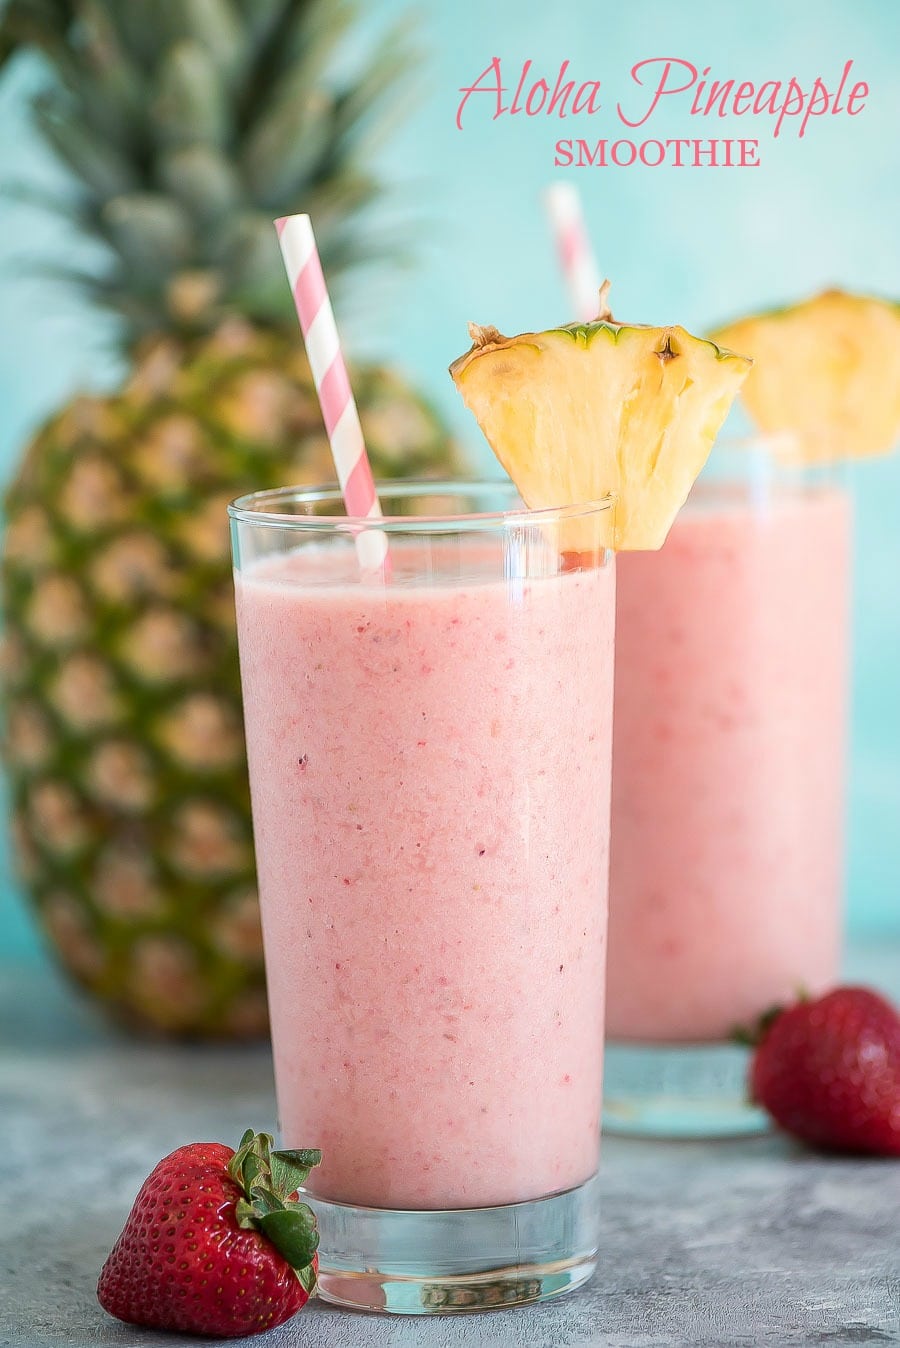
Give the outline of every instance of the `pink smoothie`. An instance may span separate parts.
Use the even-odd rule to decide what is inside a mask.
[[[614,608],[613,567],[507,584],[497,554],[462,550],[472,580],[409,582],[423,560],[401,543],[392,545],[393,581],[387,588],[355,582],[354,564],[308,550],[257,564],[237,577],[237,602],[250,769],[281,1130],[285,1146],[320,1145],[326,1158],[312,1180],[318,1196],[368,1206],[423,1208],[479,1206],[521,1201],[577,1185],[595,1173],[598,1157],[605,947]]]
[[[803,988],[813,994],[836,980],[840,942],[848,650],[850,511],[848,497],[834,488],[776,493],[764,512],[740,498],[696,492],[659,552],[619,556],[607,1027],[610,1038],[639,1041],[707,1041],[721,1039]]]

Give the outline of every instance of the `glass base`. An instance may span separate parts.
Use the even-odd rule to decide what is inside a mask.
[[[685,1139],[723,1138],[764,1133],[771,1127],[767,1115],[748,1101],[747,1090],[750,1050],[735,1044],[653,1044],[608,1042],[605,1049],[603,1131],[617,1135]]]
[[[323,1300],[356,1309],[411,1314],[446,1314],[537,1302],[571,1291],[587,1281],[595,1269],[598,1244],[599,1195],[596,1176],[577,1188],[536,1201],[497,1207],[439,1211],[393,1210],[355,1207],[305,1195],[316,1213],[320,1234],[318,1289]]]

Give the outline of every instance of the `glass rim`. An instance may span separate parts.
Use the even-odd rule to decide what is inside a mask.
[[[288,486],[243,494],[228,504],[227,511],[231,521],[250,525],[301,531],[350,530],[355,534],[367,529],[393,533],[445,530],[485,530],[556,522],[580,518],[612,509],[617,501],[614,493],[608,493],[595,500],[568,505],[531,509],[525,506],[513,509],[477,512],[371,516],[293,514],[266,508],[281,503],[343,503],[343,496],[339,484],[333,481],[322,484]],[[501,478],[435,479],[412,478],[377,480],[375,486],[380,496],[410,499],[420,496],[465,496],[485,492],[502,493],[519,501],[518,490],[510,480]]]

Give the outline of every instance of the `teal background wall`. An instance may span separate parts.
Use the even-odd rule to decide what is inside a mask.
[[[821,117],[799,142],[792,128],[774,142],[764,119],[720,122],[692,119],[669,107],[633,136],[760,136],[762,166],[752,169],[583,169],[567,175],[581,190],[602,269],[614,278],[615,312],[658,323],[676,320],[699,331],[741,311],[764,307],[831,285],[900,295],[900,161],[896,147],[900,113],[900,4],[888,0],[756,0],[752,7],[699,0],[571,0],[556,6],[511,0],[427,0],[418,7],[419,99],[407,121],[376,157],[396,187],[389,210],[418,243],[416,265],[390,281],[361,281],[338,315],[355,350],[393,357],[431,391],[477,454],[476,439],[446,375],[446,366],[466,345],[465,321],[473,319],[513,331],[569,318],[538,193],[554,176],[552,143],[561,134],[619,137],[613,106],[634,91],[628,72],[635,61],[655,55],[683,57],[720,78],[836,81],[846,59],[871,87],[867,107],[859,117]],[[900,454],[855,470],[857,509],[854,730],[850,807],[850,901],[852,926],[860,933],[900,929]],[[23,274],[31,258],[71,254],[75,245],[58,221],[5,201],[0,219],[0,468],[7,475],[28,429],[76,387],[114,384],[117,370],[104,344],[109,330],[54,285]],[[601,78],[604,112],[580,126],[541,117],[490,120],[472,103],[462,134],[453,126],[460,86],[471,82],[495,55],[513,78],[528,57],[552,80],[566,57],[576,79]],[[42,78],[37,63],[18,62],[0,87],[0,180],[59,184],[59,174],[28,129],[25,100]],[[0,903],[0,949],[23,959],[38,959],[38,942],[19,902],[4,858]],[[406,10],[405,0],[379,0],[378,25]],[[373,19],[352,40],[368,42]]]

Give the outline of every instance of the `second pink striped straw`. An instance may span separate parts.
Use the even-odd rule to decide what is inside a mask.
[[[575,187],[568,183],[554,183],[545,191],[544,198],[563,274],[576,317],[580,321],[587,322],[597,317],[599,305],[599,291],[601,279],[586,227],[580,195]]]
[[[329,440],[335,467],[348,516],[364,519],[379,519],[382,513],[364,441],[364,437],[345,362],[309,216],[301,214],[276,219],[275,226]],[[368,528],[358,531],[356,542],[361,567],[364,571],[387,570],[387,536],[384,531]]]

